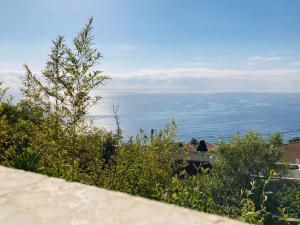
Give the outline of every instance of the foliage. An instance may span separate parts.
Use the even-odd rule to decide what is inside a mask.
[[[180,175],[180,179],[176,176],[172,178],[172,182],[169,184],[157,184],[156,191],[155,196],[154,194],[155,199],[169,203],[209,213],[217,214],[234,218],[238,218],[240,214],[239,208],[224,206],[217,204],[207,186],[207,182],[209,178],[208,174],[208,170],[202,169],[201,168],[201,172],[194,176],[189,176],[184,173]]]
[[[250,132],[244,136],[235,135],[227,142],[221,141],[216,150],[212,171],[196,168],[198,172],[194,177],[183,172],[178,174],[186,166],[188,153],[183,144],[179,141],[177,128],[174,121],[155,133],[152,129],[150,138],[141,130],[140,134],[127,140],[123,138],[118,111],[118,106],[114,106],[113,111],[117,127],[116,132],[110,132],[98,128],[86,122],[86,114],[88,109],[99,100],[99,97],[91,97],[91,91],[108,79],[101,71],[92,70],[102,55],[93,48],[92,19],[90,19],[84,28],[73,40],[74,50],[66,46],[63,36],[55,40],[45,68],[40,76],[33,74],[26,65],[22,92],[25,98],[14,104],[5,95],[6,90],[0,82],[0,165],[36,172],[122,192],[154,199],[201,211],[222,215],[258,224],[275,224],[278,216],[286,216],[299,217],[300,193],[299,183],[276,186],[273,181],[274,171],[279,172],[283,170],[282,153],[278,146],[282,144],[282,136],[278,133],[274,133],[266,140],[256,132]],[[197,139],[192,139],[191,144],[198,144]],[[279,191],[272,193],[272,188]]]
[[[163,183],[168,183],[170,180],[170,176],[176,169],[176,165],[175,163],[178,158],[184,158],[184,152],[179,148],[176,131],[176,124],[172,121],[167,127],[153,134],[151,140],[146,137],[140,138],[139,136],[124,143],[117,148],[117,152],[111,160],[109,164],[105,169],[106,176],[103,176],[103,186],[110,189],[117,190],[133,194],[147,197],[151,197],[155,189],[158,182]]]
[[[97,87],[104,84],[104,81],[108,79],[100,70],[93,70],[94,66],[99,62],[101,55],[93,46],[92,24],[93,20],[91,17],[88,22],[79,34],[73,40],[74,49],[66,46],[63,36],[59,36],[53,43],[54,45],[45,69],[42,73],[42,80],[32,73],[27,65],[24,66],[26,77],[24,84],[25,88],[23,90],[24,95],[33,102],[50,106],[53,101],[55,103],[52,110],[56,118],[56,123],[60,120],[66,123],[68,130],[71,134],[71,141],[70,150],[72,158],[72,177],[74,178],[76,163],[77,139],[85,117],[89,108],[97,103],[102,98],[99,96],[91,96],[90,92]]]
[[[190,144],[194,146],[197,146],[198,144],[198,140],[196,138],[192,138],[190,141]]]
[[[252,180],[256,180],[260,178],[260,176],[267,177],[272,169],[277,172],[282,172],[284,168],[284,164],[278,164],[282,161],[283,151],[272,142],[273,139],[265,140],[262,136],[255,132],[248,132],[245,136],[235,135],[228,142],[222,141],[220,142],[216,150],[215,159],[213,163],[214,173],[213,172],[215,186],[211,190],[216,194],[217,198],[227,202],[228,199],[235,199],[239,194],[240,190],[250,188],[249,184]]]
[[[9,160],[9,165],[15,168],[19,169],[23,169],[23,170],[36,172],[38,170],[38,166],[39,160],[40,159],[38,154],[34,152],[32,153],[29,152],[31,151],[25,151],[17,155],[16,153],[12,155],[10,161]]]
[[[272,169],[267,179],[258,181],[260,182],[252,181],[251,184],[251,189],[249,190],[242,191],[242,193],[245,197],[241,200],[242,210],[242,219],[246,222],[253,224],[262,225],[273,225],[280,224],[279,217],[271,213],[268,209],[268,203],[271,198],[270,198],[273,194],[273,192],[267,190],[268,186],[273,178],[277,175],[275,173]]]
[[[293,181],[295,182],[284,183],[280,186],[275,188],[281,190],[275,194],[275,198],[278,200],[280,208],[284,209],[283,214],[287,217],[296,218],[300,218],[300,181]]]
[[[197,151],[203,152],[207,152],[208,150],[206,144],[204,140],[200,140],[198,146],[197,147]]]
[[[283,144],[283,140],[282,136],[280,132],[276,132],[272,133],[269,137],[269,144],[275,147],[278,147]]]
[[[199,210],[207,212],[214,211],[215,204],[211,197],[208,193],[204,191],[203,182],[202,184],[201,179],[198,174],[197,176],[185,176],[184,179],[180,179],[176,176],[172,178],[170,185],[165,186],[162,184],[157,184],[156,188],[156,192],[154,196],[156,199],[164,201],[168,203],[175,204],[181,206]]]
[[[251,132],[244,136],[236,136],[228,142],[222,142],[216,151],[216,157],[213,170],[209,172],[202,170],[194,176],[184,174],[174,175],[174,171],[181,171],[185,164],[176,164],[178,160],[187,160],[187,153],[178,140],[176,123],[173,121],[163,129],[152,134],[150,138],[144,133],[128,140],[121,139],[118,132],[114,133],[99,129],[87,124],[77,134],[77,147],[75,152],[70,152],[70,146],[72,142],[72,135],[61,120],[57,121],[56,115],[28,100],[23,100],[15,105],[9,102],[0,102],[0,149],[1,153],[0,164],[71,180],[154,199],[201,211],[218,214],[259,224],[268,224],[268,221],[275,221],[274,215],[283,216],[299,216],[299,186],[289,186],[281,188],[279,194],[271,194],[266,188],[268,184],[259,175],[265,175],[273,169],[280,171],[281,167],[276,164],[281,155],[279,149],[256,133]],[[72,161],[74,154],[76,159],[74,164],[77,172],[72,174]],[[269,198],[265,201],[260,201],[265,194]]]

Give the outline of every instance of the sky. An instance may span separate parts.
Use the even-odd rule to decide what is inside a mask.
[[[107,83],[104,89],[115,90],[131,89],[136,90],[178,91],[229,92],[300,92],[300,1],[296,0],[159,0],[80,0],[12,0],[8,1],[0,0],[0,33],[0,81],[11,88],[12,93],[17,93],[24,74],[22,66],[25,62],[37,73],[43,69],[51,46],[51,41],[59,35],[63,35],[70,45],[73,38],[81,29],[89,17],[94,17],[94,34],[96,46],[103,56],[100,68],[113,79]]]

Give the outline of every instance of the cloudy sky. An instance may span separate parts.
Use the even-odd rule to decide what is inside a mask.
[[[0,80],[10,87],[12,92],[17,92],[23,75],[22,64],[27,63],[36,72],[40,71],[45,63],[53,39],[58,35],[64,35],[69,42],[91,15],[95,20],[94,26],[95,42],[97,47],[104,56],[101,65],[101,69],[111,76],[112,80],[108,82],[106,88],[115,90],[124,89],[169,91],[167,90],[218,92],[237,92],[242,91],[265,92],[300,92],[300,1],[294,0],[251,0],[247,1],[235,0],[150,0],[63,0],[12,0],[1,1],[0,12],[1,29],[0,42]]]

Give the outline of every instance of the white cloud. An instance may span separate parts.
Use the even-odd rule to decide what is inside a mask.
[[[294,66],[300,66],[300,61],[294,61],[290,62],[291,65]]]
[[[225,91],[270,91],[293,92],[299,92],[300,80],[300,68],[291,69],[254,69],[250,70],[234,69],[230,70],[226,69],[217,69],[197,67],[193,68],[183,68],[157,69],[147,69],[116,71],[105,71],[105,73],[112,77],[112,80],[107,82],[105,89],[126,89],[171,90],[195,90],[216,92]],[[7,70],[5,71],[0,71],[0,81],[10,88],[10,94],[18,97],[20,94],[19,90],[21,86],[24,72],[20,70]]]
[[[9,94],[13,95],[14,96],[19,94],[19,91],[21,87],[24,73],[23,71],[15,70],[8,70],[6,71],[0,71],[0,82],[2,82],[5,86],[9,88]]]
[[[282,56],[274,55],[266,55],[264,56],[253,56],[248,58],[248,65],[252,65],[264,63],[269,62],[278,61],[284,58]]]
[[[267,77],[270,79],[277,77],[288,78],[292,77],[296,77],[300,75],[300,69],[271,69],[241,70],[243,69],[238,70],[218,69],[205,68],[199,67],[201,68],[181,68],[159,69],[146,69],[123,71],[110,71],[106,72],[114,78],[124,79],[131,78],[135,78],[142,79],[140,78],[155,79],[161,79],[184,78],[235,78],[260,77],[262,78]]]
[[[174,68],[172,69],[148,69],[119,72],[115,71],[108,72],[112,79],[107,86],[108,89],[127,89],[150,90],[173,90],[192,91],[215,92],[240,92],[244,91],[251,92],[299,92],[300,80],[300,69],[275,69],[253,70],[227,70],[204,68]]]

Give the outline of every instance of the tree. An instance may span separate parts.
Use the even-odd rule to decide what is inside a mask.
[[[190,141],[190,144],[194,146],[197,146],[198,144],[198,140],[196,138],[192,138]]]
[[[273,143],[274,139],[270,138],[266,140],[259,134],[255,132],[248,132],[245,136],[235,135],[228,142],[222,141],[218,145],[213,163],[213,178],[214,192],[219,194],[224,197],[227,195],[234,195],[238,196],[241,189],[251,188],[248,186],[252,180],[259,179],[260,176],[268,176],[271,170],[279,172],[284,168],[283,159],[283,153],[281,149]]]
[[[274,132],[276,133],[272,133],[269,138],[269,143],[274,146],[277,147],[278,147],[283,144],[283,141],[282,136],[280,132]]]
[[[98,70],[94,70],[95,65],[99,62],[101,55],[93,45],[92,24],[94,19],[90,18],[85,26],[82,30],[73,40],[74,49],[67,47],[62,36],[60,36],[53,42],[54,46],[51,53],[45,69],[42,73],[40,80],[36,75],[32,73],[27,65],[24,66],[26,73],[26,82],[33,86],[33,93],[29,91],[28,96],[44,96],[43,99],[52,105],[52,109],[56,116],[61,115],[62,119],[65,123],[71,135],[72,174],[73,179],[75,170],[77,136],[89,108],[97,103],[102,98],[99,96],[91,96],[91,91],[103,84],[110,77],[103,75],[102,71]],[[40,91],[40,93],[34,92],[34,90]]]
[[[197,151],[203,152],[207,152],[208,150],[206,144],[204,140],[200,140],[200,141],[197,147]]]

